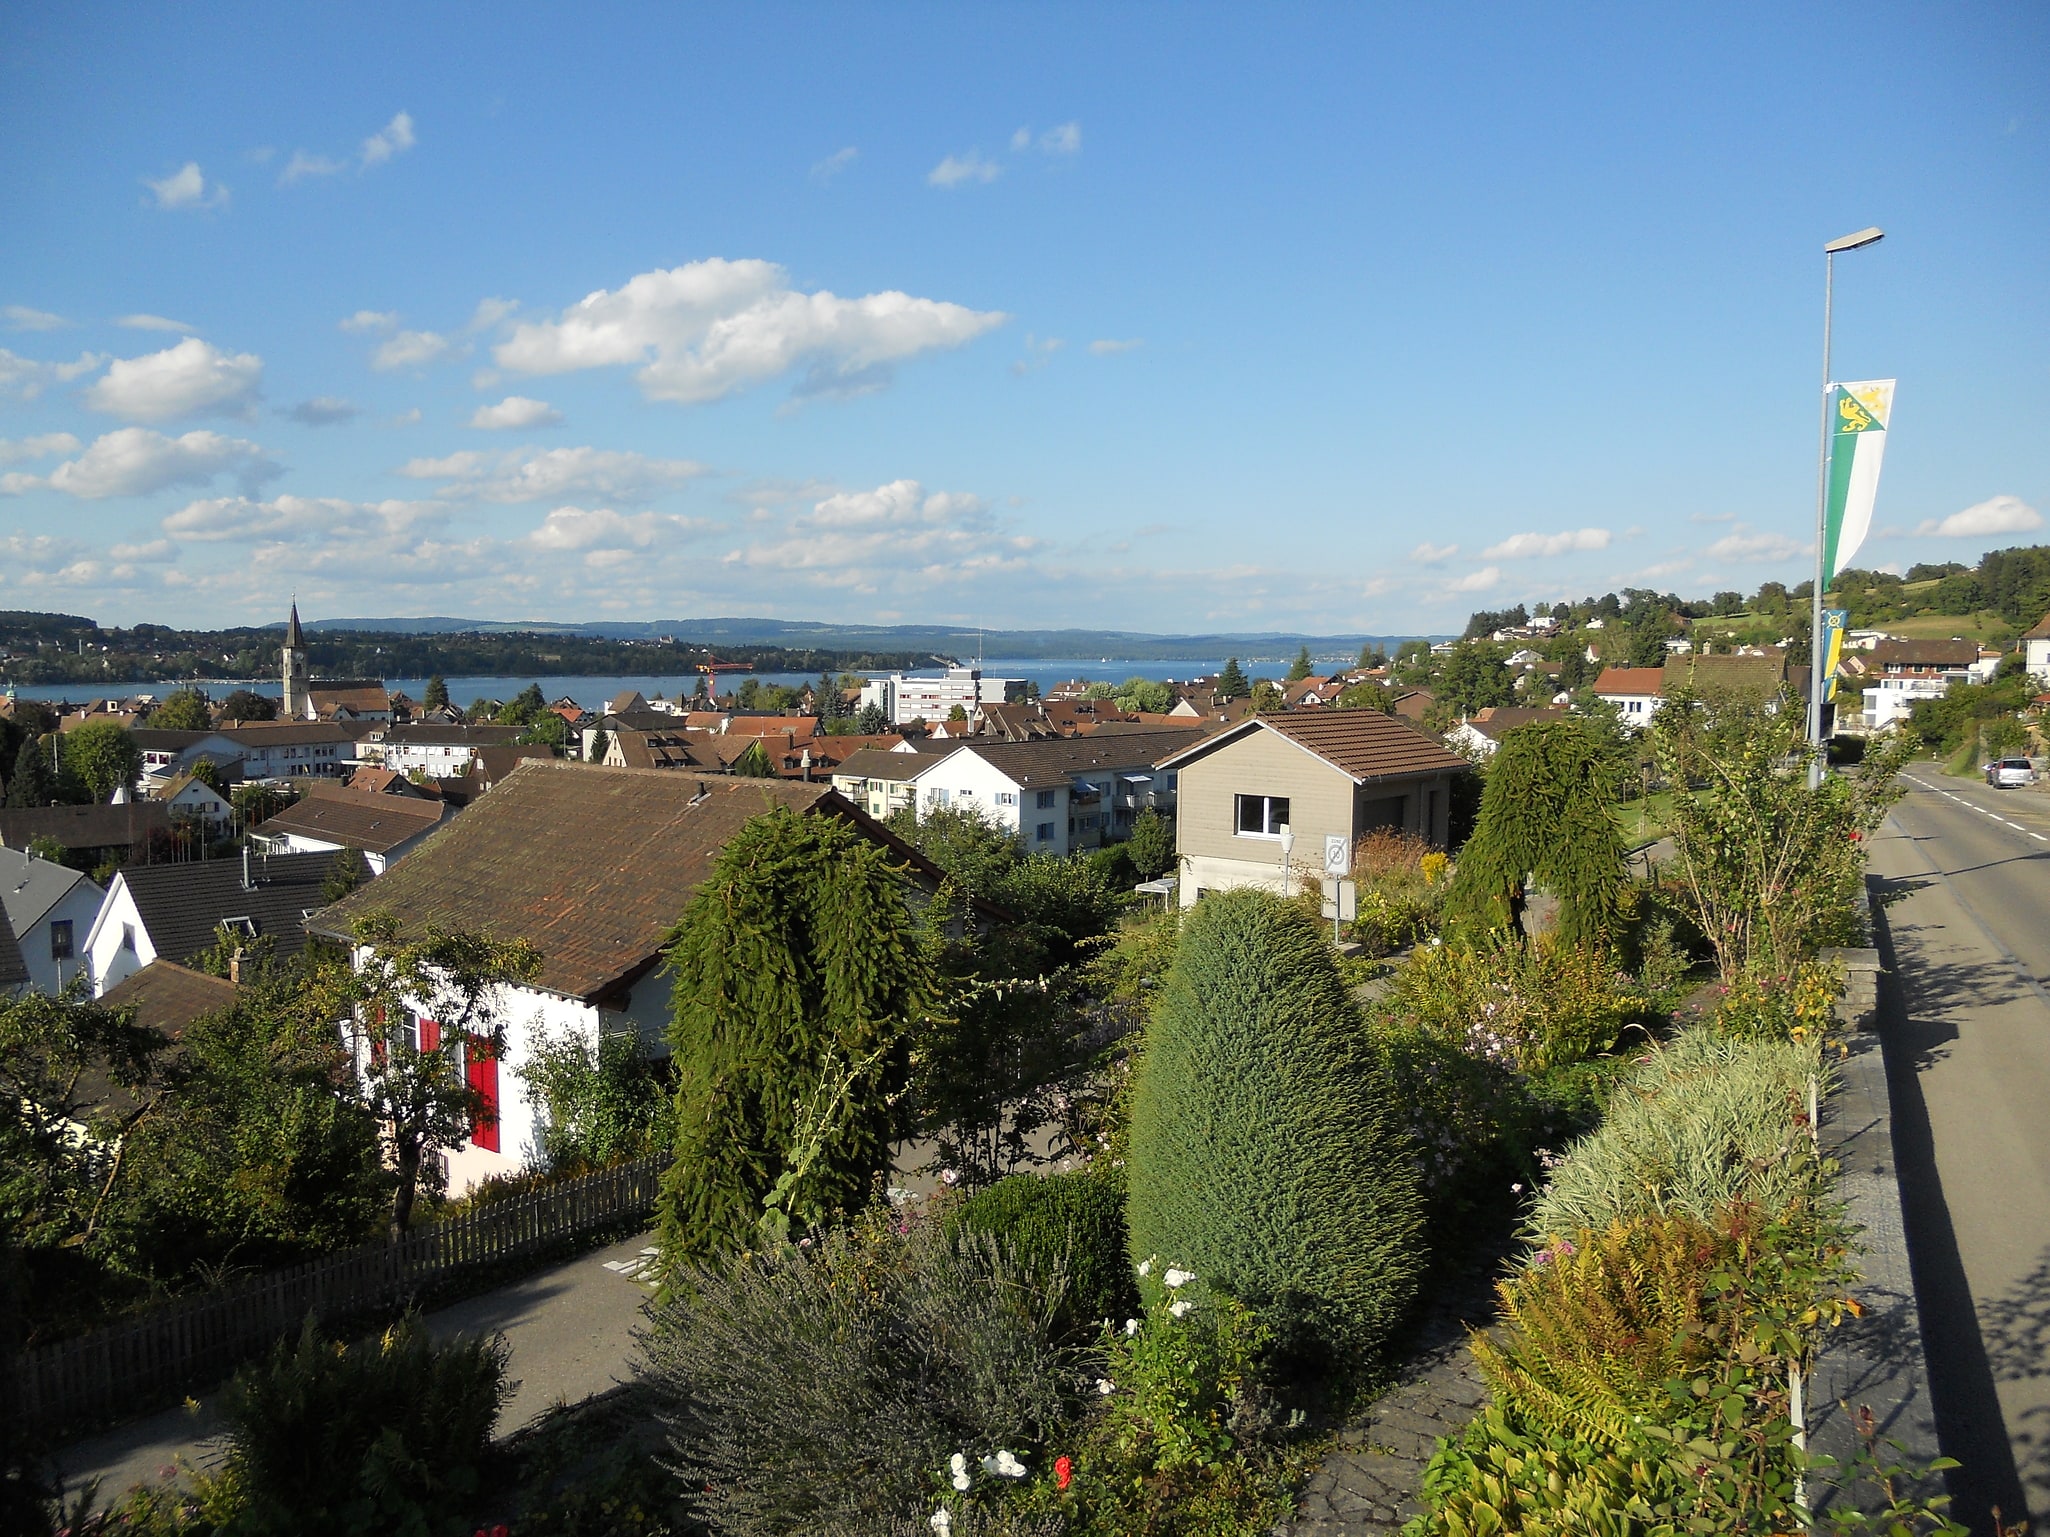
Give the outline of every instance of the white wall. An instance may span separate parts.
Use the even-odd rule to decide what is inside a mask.
[[[31,988],[55,995],[86,966],[91,928],[105,897],[101,889],[89,881],[80,881],[46,915],[24,933],[17,933],[18,945],[29,973]],[[52,959],[50,935],[52,922],[69,920],[73,926],[73,952],[70,959],[59,961]]]
[[[1066,855],[1071,847],[1068,831],[1068,786],[1020,785],[973,751],[962,749],[940,760],[915,778],[920,818],[937,806],[972,809],[985,820],[1020,838],[1028,852]],[[1037,802],[1042,791],[1052,796],[1052,807],[1040,807]],[[1038,836],[1040,826],[1051,823],[1051,837],[1043,839]]]
[[[118,873],[99,908],[85,942],[93,994],[97,998],[155,959],[157,955],[122,874]]]

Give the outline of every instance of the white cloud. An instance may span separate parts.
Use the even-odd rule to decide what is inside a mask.
[[[1076,154],[1081,147],[1082,137],[1078,121],[1071,121],[1057,126],[1039,137],[1039,148],[1047,154]]]
[[[1410,558],[1420,564],[1427,565],[1438,565],[1457,555],[1460,548],[1459,544],[1435,545],[1427,541],[1413,548],[1410,553]]]
[[[309,426],[333,425],[348,421],[361,414],[359,408],[343,397],[319,396],[298,403],[286,414],[293,420]]]
[[[0,348],[0,397],[12,396],[23,401],[37,399],[50,383],[66,383],[96,370],[106,362],[105,354],[85,352],[73,363],[51,363],[21,357],[4,348]]]
[[[365,309],[360,310],[338,322],[338,328],[345,332],[359,333],[374,332],[388,332],[396,328],[400,317],[397,312],[379,312]]]
[[[489,430],[522,430],[534,427],[558,424],[564,419],[561,412],[545,402],[513,394],[495,405],[481,406],[473,413],[470,422],[471,427]]]
[[[1470,573],[1451,582],[1446,590],[1451,593],[1466,593],[1486,591],[1495,587],[1501,579],[1500,567],[1490,565]]]
[[[30,461],[59,454],[77,452],[81,441],[66,431],[13,440],[0,439],[0,465]]]
[[[217,182],[208,184],[197,162],[188,161],[182,168],[161,180],[144,178],[144,183],[152,193],[155,207],[161,210],[202,209],[225,206],[229,200],[229,190]]]
[[[416,142],[413,120],[407,112],[399,111],[381,131],[366,138],[361,145],[361,163],[364,169],[387,162],[396,155],[413,147]]]
[[[2016,496],[2003,494],[1989,498],[1939,520],[1926,520],[1915,529],[1917,535],[1939,537],[1977,537],[2030,531],[2042,527],[2043,519],[2039,512]]]
[[[525,449],[502,454],[465,450],[437,459],[417,458],[401,466],[398,472],[412,479],[447,481],[440,494],[446,498],[511,504],[534,501],[576,498],[631,503],[647,501],[706,472],[704,466],[693,461],[653,458],[630,452],[577,447],[553,449],[538,453]]]
[[[432,363],[467,354],[470,348],[438,333],[408,330],[398,332],[381,343],[372,355],[372,367],[382,371],[390,371],[409,367],[422,367]]]
[[[346,168],[346,163],[329,157],[314,155],[302,150],[295,150],[278,179],[278,186],[289,186],[309,177],[322,177],[337,174]]]
[[[1130,339],[1101,339],[1090,341],[1088,349],[1091,354],[1097,356],[1111,356],[1135,350],[1144,345],[1143,339],[1134,338]]]
[[[724,558],[729,565],[809,573],[814,584],[870,590],[885,579],[909,578],[915,586],[1020,571],[1040,541],[1002,530],[981,498],[968,494],[926,491],[917,480],[903,479],[861,492],[843,492],[819,501],[810,511],[790,519],[778,536],[736,549]]]
[[[1010,147],[1013,152],[1022,152],[1030,148],[1033,137],[1033,131],[1029,125],[1024,125],[1015,130],[1010,139]]]
[[[10,476],[5,489],[16,493],[45,486],[84,499],[142,495],[174,485],[203,485],[224,472],[235,472],[249,488],[282,472],[257,443],[205,431],[193,431],[172,439],[145,428],[128,427],[101,436],[77,458],[59,465],[45,478]]]
[[[1722,560],[1743,563],[1763,563],[1787,560],[1810,551],[1812,546],[1780,534],[1753,532],[1744,522],[1737,522],[1732,533],[1708,546],[1704,553],[1709,560]]]
[[[262,501],[247,497],[198,499],[163,519],[164,533],[182,542],[344,540],[405,533],[444,521],[447,512],[436,504],[393,500],[370,504],[337,499],[285,495]]]
[[[0,309],[0,324],[10,331],[23,332],[45,332],[65,328],[70,323],[59,315],[21,305],[9,305]]]
[[[715,525],[704,520],[647,512],[626,515],[608,508],[585,509],[575,506],[561,506],[550,511],[539,526],[523,541],[536,549],[552,551],[645,550],[663,541],[702,531]]]
[[[262,361],[256,354],[224,354],[201,339],[188,337],[167,350],[136,358],[114,360],[103,377],[85,391],[84,402],[96,411],[143,421],[158,421],[201,413],[247,416],[262,373]]]
[[[1717,524],[1733,522],[1735,514],[1727,512],[1722,513],[1699,513],[1690,515],[1688,521],[1697,524]]]
[[[1482,551],[1482,559],[1517,559],[1547,557],[1574,552],[1597,551],[1607,548],[1612,538],[1610,530],[1599,528],[1584,528],[1551,534],[1528,532],[1516,534]]]
[[[822,183],[829,181],[853,164],[859,158],[859,149],[853,146],[846,146],[817,162],[810,169],[811,180]]]
[[[797,394],[850,393],[882,386],[892,364],[929,351],[959,346],[1002,324],[1009,317],[891,291],[846,300],[824,290],[807,294],[790,288],[782,268],[766,261],[714,259],[637,275],[618,290],[594,292],[552,321],[526,321],[492,352],[498,367],[512,373],[538,375],[614,365],[639,365],[636,378],[647,397],[689,404],[711,401],[805,366]]]
[[[465,329],[467,333],[474,334],[493,328],[516,312],[520,308],[519,301],[487,296],[479,301]]]
[[[183,334],[193,334],[196,328],[188,324],[147,313],[139,313],[116,317],[114,324],[123,328]]]
[[[176,547],[169,539],[160,538],[137,544],[117,543],[110,547],[108,554],[111,559],[121,562],[153,564],[167,563],[176,559],[178,552]]]
[[[985,158],[976,150],[961,156],[948,155],[928,173],[926,180],[932,186],[951,189],[972,182],[987,184],[1001,175],[1002,167],[996,162]]]

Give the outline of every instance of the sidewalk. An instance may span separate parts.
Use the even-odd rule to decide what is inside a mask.
[[[636,1278],[653,1234],[644,1234],[604,1249],[589,1252],[493,1292],[478,1295],[424,1317],[432,1335],[503,1333],[512,1347],[507,1376],[514,1390],[499,1418],[497,1433],[501,1438],[530,1424],[556,1403],[575,1403],[628,1378],[635,1347],[631,1334],[651,1293]],[[179,1459],[201,1469],[217,1466],[227,1450],[212,1395],[194,1412],[175,1408],[64,1448],[54,1457],[70,1489],[97,1477],[103,1504],[138,1483],[156,1480]]]

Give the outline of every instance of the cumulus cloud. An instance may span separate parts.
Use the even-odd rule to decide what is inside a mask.
[[[1082,138],[1078,121],[1071,121],[1052,128],[1040,136],[1038,143],[1041,150],[1047,154],[1070,155],[1080,152]]]
[[[1502,574],[1498,566],[1490,565],[1470,573],[1449,583],[1446,591],[1453,593],[1466,593],[1487,591],[1499,584]]]
[[[981,497],[942,491],[929,492],[917,480],[901,479],[867,491],[839,493],[821,500],[772,536],[732,551],[725,558],[729,565],[808,573],[818,585],[869,588],[891,575],[902,575],[924,583],[1020,571],[1040,542],[1002,529]]]
[[[23,332],[44,332],[62,329],[70,324],[60,315],[21,305],[9,305],[0,309],[0,324],[10,331]]]
[[[225,206],[229,200],[229,190],[217,182],[208,183],[197,162],[188,161],[179,170],[160,180],[144,178],[144,185],[149,188],[155,208],[162,210],[205,209]]]
[[[400,111],[382,129],[363,140],[356,156],[352,159],[310,153],[302,149],[296,150],[279,176],[278,185],[287,187],[307,178],[333,176],[354,166],[360,173],[385,163],[415,145],[416,137],[413,120],[408,112]]]
[[[1100,339],[1091,341],[1087,349],[1094,356],[1111,356],[1135,350],[1144,345],[1143,339],[1133,338],[1129,339]]]
[[[412,148],[416,142],[413,120],[408,112],[398,111],[382,130],[366,138],[361,145],[360,156],[362,166],[366,169],[387,162],[396,155]]]
[[[521,430],[560,423],[564,419],[561,412],[545,402],[527,397],[512,395],[494,405],[478,407],[469,421],[472,427],[489,430]]]
[[[984,157],[977,151],[971,151],[964,155],[948,155],[929,172],[926,179],[929,185],[950,189],[971,183],[988,184],[1002,174],[1001,165]]]
[[[108,554],[111,559],[119,562],[145,564],[156,564],[167,563],[177,558],[177,548],[170,540],[162,538],[138,543],[117,543],[110,547]]]
[[[441,334],[428,331],[404,330],[390,336],[378,346],[371,359],[373,368],[383,371],[390,371],[411,367],[422,367],[435,362],[466,355],[470,348]]]
[[[356,312],[338,322],[338,328],[345,332],[360,333],[388,332],[396,328],[400,317],[397,312],[381,312],[365,309]]]
[[[129,427],[103,435],[75,459],[60,464],[47,477],[7,476],[0,489],[15,494],[44,487],[84,499],[142,495],[174,485],[203,485],[222,473],[233,472],[250,488],[282,472],[257,443],[198,430],[173,439],[145,428]]]
[[[100,368],[107,360],[104,354],[85,352],[72,363],[52,363],[22,357],[4,348],[0,348],[0,398],[11,397],[26,401],[38,398],[46,387],[53,383],[67,383]]]
[[[1441,564],[1459,553],[1460,546],[1456,543],[1439,545],[1426,541],[1413,548],[1410,553],[1410,558],[1417,563],[1425,565],[1436,565]]]
[[[108,414],[151,422],[198,414],[248,416],[261,377],[262,361],[256,354],[224,354],[201,339],[188,337],[167,350],[131,359],[115,359],[105,375],[86,390],[84,400],[90,408]]]
[[[859,149],[853,146],[846,146],[817,162],[811,167],[810,174],[812,180],[822,183],[829,181],[853,164],[859,155]]]
[[[0,465],[31,461],[64,453],[76,452],[81,445],[79,440],[67,431],[33,436],[16,440],[0,439]]]
[[[571,505],[552,509],[537,528],[525,537],[524,542],[535,550],[584,554],[587,564],[602,565],[611,563],[605,557],[612,552],[646,551],[657,544],[703,531],[715,525],[703,520],[650,512],[624,514],[608,508],[587,509]]]
[[[194,501],[163,519],[163,531],[177,541],[194,542],[344,540],[407,533],[445,521],[447,511],[436,504],[395,500],[364,504],[343,499],[284,495],[265,501],[249,497],[213,498]]]
[[[823,290],[809,294],[791,289],[782,268],[766,261],[713,259],[635,276],[618,290],[594,292],[553,320],[522,323],[492,351],[495,364],[511,374],[543,375],[604,366],[638,365],[635,377],[648,398],[688,404],[708,402],[803,367],[798,393],[848,393],[881,386],[893,364],[925,352],[959,346],[1002,324],[1009,317],[890,290],[848,300]]]
[[[486,297],[479,301],[465,329],[469,334],[475,334],[495,327],[515,313],[520,307],[519,302],[498,297]]]
[[[296,404],[286,414],[293,420],[309,426],[325,426],[346,422],[361,414],[360,409],[347,399],[330,396],[317,396]]]
[[[2042,526],[2043,518],[2036,510],[2016,496],[2003,494],[1989,498],[1939,520],[1926,520],[1915,529],[1916,535],[1936,537],[1978,537],[2032,531]]]
[[[1787,560],[1810,551],[1810,545],[1780,534],[1755,532],[1746,523],[1738,522],[1731,533],[1709,545],[1704,553],[1708,559],[1747,563],[1762,563]]]
[[[577,498],[633,503],[648,501],[706,472],[704,466],[694,461],[652,458],[631,452],[575,447],[536,452],[525,448],[502,454],[468,450],[437,458],[415,458],[400,467],[399,473],[413,479],[446,481],[439,494],[447,498],[511,504],[533,501]]]
[[[114,323],[123,328],[181,334],[193,334],[197,328],[185,323],[148,313],[137,313],[116,317]]]
[[[1574,552],[1597,551],[1608,548],[1612,537],[1610,530],[1598,528],[1583,529],[1547,534],[1531,532],[1519,533],[1483,550],[1482,559],[1518,559],[1548,557]]]

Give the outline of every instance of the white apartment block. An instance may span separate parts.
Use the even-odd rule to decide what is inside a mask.
[[[1153,761],[1185,747],[1202,735],[1201,730],[1162,728],[1020,743],[967,743],[921,770],[910,781],[920,818],[939,808],[969,810],[1018,838],[1027,852],[1066,855],[1123,838],[1139,812],[1150,808],[1170,813],[1174,808],[1175,773],[1153,768]]]
[[[880,705],[896,726],[919,720],[938,722],[946,720],[956,706],[971,715],[978,705],[1014,703],[1025,698],[1026,680],[984,677],[978,668],[956,666],[939,677],[909,676],[899,673],[871,680],[863,687],[859,706]]]

